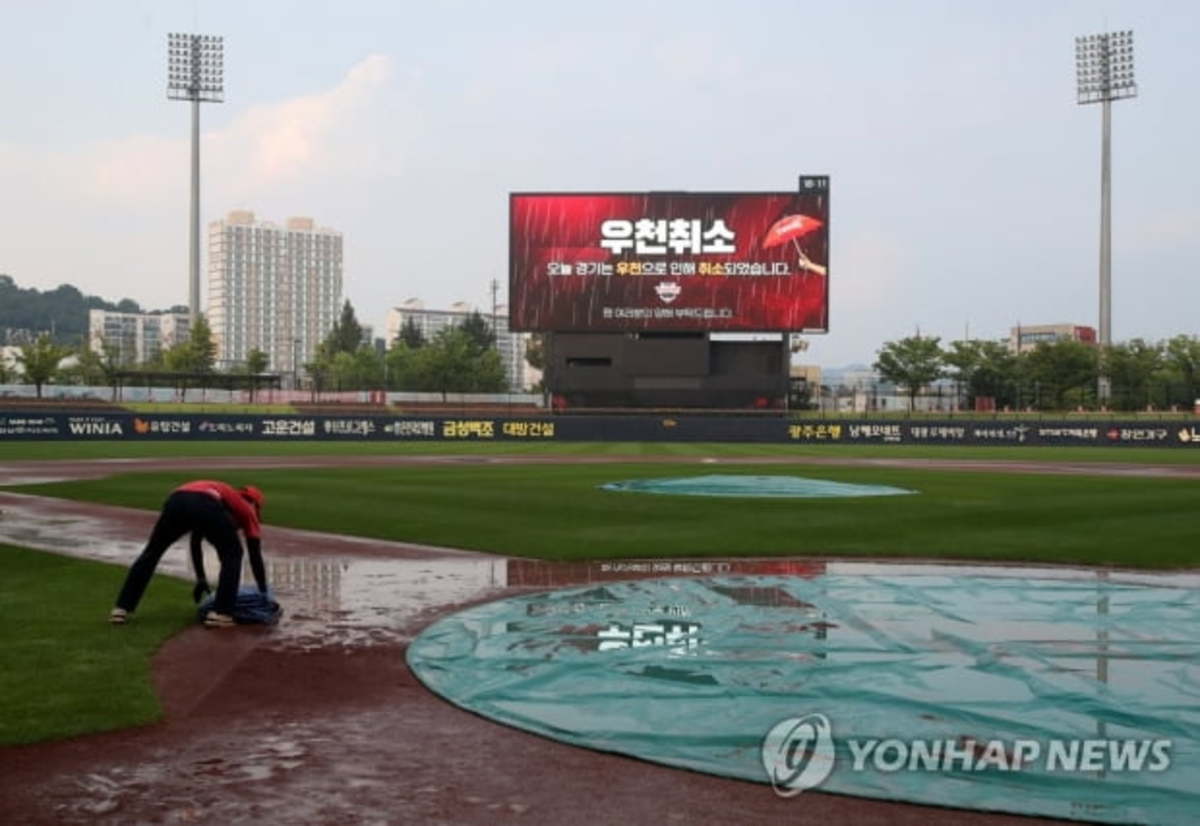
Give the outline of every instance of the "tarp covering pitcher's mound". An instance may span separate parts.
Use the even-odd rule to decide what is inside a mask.
[[[769,783],[787,795],[809,788],[861,796],[1104,822],[1191,824],[1200,808],[1200,595],[1194,582],[1105,572],[1019,571],[832,563],[814,577],[730,576],[608,583],[512,598],[474,607],[434,623],[407,649],[410,667],[427,686],[464,709],[562,741],[710,773]]]
[[[877,496],[909,494],[913,491],[890,486],[843,483],[820,479],[779,475],[766,476],[761,475],[713,474],[704,476],[640,479],[606,483],[600,487],[605,490],[660,494],[727,497],[811,498]]]

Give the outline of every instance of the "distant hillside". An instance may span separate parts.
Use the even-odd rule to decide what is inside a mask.
[[[20,288],[11,276],[0,273],[0,344],[18,344],[30,336],[52,331],[55,340],[67,346],[78,346],[88,332],[88,311],[94,309],[127,312],[144,312],[137,302],[127,298],[113,303],[96,296],[84,295],[74,286],[63,284],[53,290],[43,292],[35,288]],[[171,309],[186,311],[183,307]]]

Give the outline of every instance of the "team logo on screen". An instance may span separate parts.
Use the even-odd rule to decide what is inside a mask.
[[[665,304],[669,304],[675,300],[681,293],[682,289],[679,283],[664,281],[659,283],[655,287],[655,291],[660,300]]]

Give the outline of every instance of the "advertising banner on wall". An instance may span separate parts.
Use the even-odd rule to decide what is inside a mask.
[[[1170,447],[1200,450],[1200,427],[1190,422],[1171,421],[1051,420],[813,420],[795,421],[780,417],[583,415],[512,417],[473,416],[317,415],[230,415],[144,414],[101,412],[59,413],[0,413],[0,443],[8,441],[339,441],[571,441],[731,442],[856,444]]]
[[[686,193],[515,193],[510,196],[510,327],[522,331],[762,331],[827,332],[829,323],[829,182],[826,176],[803,177],[798,192]]]

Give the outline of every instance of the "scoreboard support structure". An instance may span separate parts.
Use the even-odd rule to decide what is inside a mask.
[[[546,335],[546,368],[544,376],[545,385],[558,408],[673,408],[782,410],[786,408],[790,363],[787,336],[780,336],[781,340],[747,341],[718,339],[706,332],[644,332],[594,333],[557,332]]]

